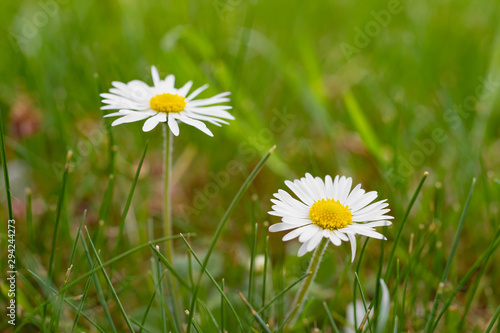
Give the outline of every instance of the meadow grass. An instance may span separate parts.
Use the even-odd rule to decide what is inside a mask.
[[[500,239],[499,216],[500,176],[500,118],[498,94],[500,86],[500,10],[495,1],[397,1],[246,1],[238,0],[139,2],[126,1],[1,0],[2,50],[0,54],[0,98],[3,176],[0,217],[16,220],[17,320],[15,328],[7,323],[7,227],[0,228],[0,331],[35,332],[125,332],[339,332],[351,326],[346,319],[348,304],[359,302],[368,315],[353,314],[364,332],[500,332]],[[381,231],[389,240],[381,242],[358,236],[358,251],[352,264],[349,244],[327,247],[316,278],[294,324],[292,303],[301,283],[308,277],[310,254],[297,258],[298,241],[281,242],[282,233],[268,234],[267,227],[280,219],[269,215],[271,197],[287,180],[301,177],[307,172],[317,176],[344,174],[388,200],[395,223]],[[171,186],[172,237],[163,237],[163,139],[160,127],[146,134],[137,122],[112,128],[102,110],[99,94],[111,88],[111,81],[143,80],[151,85],[150,66],[155,64],[162,77],[174,73],[178,85],[193,79],[194,85],[211,84],[201,98],[230,90],[235,120],[222,128],[211,126],[213,138],[183,124],[173,143]],[[173,260],[163,250],[171,245]]]

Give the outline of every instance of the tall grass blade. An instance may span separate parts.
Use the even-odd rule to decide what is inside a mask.
[[[205,266],[204,270],[203,267],[202,263],[190,245],[187,241],[185,237],[181,234],[181,236],[184,241],[184,242],[191,252],[193,256],[198,263],[202,268],[203,269],[200,274],[200,275],[204,273],[206,274],[224,299],[232,312],[234,315],[238,323],[241,330],[244,331],[243,326],[238,315],[238,314],[230,301],[227,297],[224,291],[218,284]]]
[[[115,247],[113,253],[114,258],[118,253],[121,241],[122,240],[126,217],[131,204],[132,199],[135,189],[140,173],[146,154],[148,146],[149,141],[147,141],[133,180],[131,188],[126,201],[122,215]],[[110,275],[112,278],[114,270],[114,265],[111,266]]]
[[[247,178],[232,201],[224,215],[220,221],[206,255],[205,256],[201,269],[201,273],[194,288],[189,311],[189,315],[186,332],[189,333],[193,316],[195,311],[195,305],[199,288],[203,274],[212,254],[217,243],[230,216],[235,208],[236,205],[240,200],[245,192],[262,168],[270,156],[275,151],[276,146],[273,146],[259,162]]]
[[[132,332],[136,331],[133,328],[132,324],[126,313],[122,304],[119,298],[105,269],[103,268],[102,267],[102,272],[111,290],[113,296],[115,300],[119,307],[119,309],[123,316],[130,331]],[[94,246],[87,228],[85,228],[86,233],[90,244],[96,258],[99,264],[102,265],[102,263],[98,253]]]
[[[256,311],[254,309],[251,304],[247,301],[241,292],[238,292],[238,294],[243,301],[247,307],[248,309],[257,321],[259,325],[265,332],[270,333],[272,333],[271,332],[266,324]]]
[[[73,266],[73,262],[76,251],[77,246],[80,233],[87,211],[85,210],[84,212],[74,240],[68,265],[67,275],[64,281],[63,286],[66,284],[69,278],[69,275]],[[49,326],[49,331],[58,331],[58,326],[61,312],[63,304],[63,300],[65,299],[66,291],[64,291],[59,293],[58,297],[59,297],[57,308],[51,319]]]
[[[56,213],[56,217],[53,234],[52,241],[48,272],[48,278],[52,280],[53,266],[53,262],[55,253],[58,230],[59,225],[60,221],[62,208],[64,201],[66,192],[67,180],[72,154],[71,150],[67,152],[66,160],[62,182],[62,187],[57,204]]]
[[[439,286],[434,299],[433,305],[426,324],[425,332],[430,332],[434,322],[436,314],[443,291],[445,284],[447,280],[458,244],[461,233],[465,220],[471,198],[475,187],[476,180],[474,177],[463,209],[458,228],[456,232],[450,253],[446,264],[445,269],[441,278]]]
[[[420,182],[412,197],[404,215],[403,219],[400,224],[397,235],[395,239],[394,244],[390,253],[389,259],[387,261],[387,268],[384,276],[384,280],[388,280],[392,269],[392,265],[397,247],[399,243],[401,236],[411,210],[429,173],[424,171],[424,174],[420,181]]]

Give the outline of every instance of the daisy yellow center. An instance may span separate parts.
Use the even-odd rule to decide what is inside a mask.
[[[309,211],[309,216],[310,220],[312,220],[314,224],[323,229],[334,230],[344,228],[348,225],[352,224],[352,215],[351,211],[348,207],[341,204],[338,200],[330,199],[321,199],[312,205]]]
[[[180,96],[176,94],[164,93],[163,94],[159,94],[155,96],[150,99],[150,105],[153,110],[160,112],[168,113],[173,112],[177,113],[183,111],[186,105],[185,97]]]

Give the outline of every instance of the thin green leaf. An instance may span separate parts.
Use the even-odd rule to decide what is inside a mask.
[[[450,252],[443,274],[441,278],[439,286],[435,296],[432,308],[425,327],[425,332],[430,332],[432,327],[434,323],[435,317],[444,288],[444,286],[448,278],[449,273],[454,257],[458,244],[461,233],[465,220],[471,198],[475,187],[476,180],[477,179],[473,178],[472,182],[461,216],[458,228],[455,234],[454,240]]]
[[[116,244],[113,253],[114,258],[118,253],[123,234],[124,227],[127,214],[131,204],[132,199],[135,189],[140,173],[146,154],[149,142],[147,141],[141,158],[139,163],[133,180],[132,185],[127,198],[121,218]],[[114,270],[114,265],[111,266],[110,275],[112,278]]]
[[[235,317],[241,329],[242,331],[243,329],[244,331],[243,326],[237,313],[235,309],[223,290],[218,284],[210,273],[206,267],[202,270],[202,271],[200,275],[204,273],[207,274],[207,275],[217,289],[228,305]],[[191,252],[193,256],[200,266],[203,268],[202,262],[201,262],[196,254],[190,245],[187,241],[185,237],[181,234],[181,236],[184,242]]]
[[[189,315],[186,332],[190,333],[190,329],[195,310],[195,305],[199,288],[203,274],[212,254],[228,220],[236,206],[252,182],[263,167],[265,163],[274,151],[276,146],[273,146],[259,162],[247,178],[233,199],[221,220],[215,232],[211,243],[203,261],[201,269],[202,274],[199,275],[197,282],[194,288],[189,311]]]
[[[238,292],[238,294],[245,304],[251,313],[257,321],[259,325],[265,332],[270,333],[272,333],[271,332],[266,324],[256,311],[254,309],[251,304],[247,301],[241,292]]]
[[[428,172],[424,172],[424,174],[420,181],[418,186],[413,195],[407,208],[404,216],[402,220],[396,237],[389,257],[387,261],[387,268],[385,273],[384,280],[388,279],[391,273],[392,268],[392,264],[395,254],[398,245],[404,228],[411,210],[425,181],[428,175]]]
[[[121,312],[128,327],[131,332],[135,332],[132,324],[126,313],[124,308],[120,300],[106,271],[103,267],[102,272],[111,290],[113,296],[115,300],[119,307],[120,312]],[[102,263],[98,253],[94,246],[87,228],[85,228],[86,233],[90,244],[96,258],[99,264],[102,265]]]

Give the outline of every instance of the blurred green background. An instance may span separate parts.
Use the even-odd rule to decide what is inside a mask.
[[[174,144],[173,207],[175,232],[196,232],[192,246],[203,254],[218,222],[246,176],[264,153],[276,143],[277,149],[233,215],[219,244],[210,269],[218,281],[224,276],[229,294],[241,306],[235,290],[246,290],[252,214],[259,225],[257,254],[262,254],[267,224],[279,221],[267,215],[272,194],[284,186],[283,181],[303,176],[306,171],[318,176],[344,174],[388,200],[396,221],[386,232],[390,248],[409,200],[425,170],[431,173],[410,216],[396,254],[402,268],[407,260],[410,235],[415,234],[414,243],[423,245],[409,287],[405,329],[420,331],[440,279],[473,176],[477,181],[449,281],[453,286],[486,248],[498,227],[500,183],[500,116],[498,98],[500,83],[500,8],[494,0],[354,1],[255,1],[231,0],[197,1],[90,1],[67,0],[13,1],[1,0],[0,107],[4,129],[17,230],[17,255],[21,264],[43,275],[48,263],[57,202],[67,150],[74,151],[58,242],[55,286],[62,284],[74,234],[84,210],[88,210],[85,223],[92,234],[101,226],[102,236],[97,245],[105,259],[111,257],[123,208],[145,143],[149,139],[149,148],[128,216],[121,251],[148,240],[147,222],[150,217],[160,230],[162,202],[162,135],[160,127],[147,134],[141,131],[142,122],[118,126],[107,132],[99,95],[111,88],[111,82],[139,79],[151,84],[150,65],[156,65],[162,77],[174,73],[178,85],[193,79],[195,88],[209,82],[210,87],[201,98],[230,90],[235,121],[221,128],[211,127],[213,139],[185,124]],[[312,295],[330,302],[337,288],[332,309],[340,324],[352,296],[353,269],[341,274],[349,260],[349,245],[329,250]],[[116,265],[115,285],[132,316],[141,314],[151,294],[149,253],[145,250]],[[490,260],[467,313],[467,329],[483,331],[500,301],[500,257],[497,252]],[[278,233],[270,236],[270,254],[276,289],[283,269],[285,285],[303,274],[308,258],[295,258],[298,242],[282,243]],[[359,276],[368,296],[372,297],[381,248],[378,242],[368,242]],[[38,305],[42,293],[28,291],[29,273],[24,272],[20,303],[27,310]],[[32,188],[34,240],[25,224],[26,188]],[[219,295],[207,287],[204,296],[208,307],[217,307]],[[324,315],[308,309],[309,329],[323,322]],[[102,207],[111,171],[114,175],[112,202]],[[89,300],[90,315],[106,325],[98,303]],[[455,313],[464,314],[468,287],[457,298]],[[73,270],[74,277],[88,269],[86,262]],[[186,255],[183,242],[175,242],[176,253]],[[1,215],[7,220],[5,197],[2,193]],[[180,255],[176,266],[186,269],[185,257]],[[443,332],[454,326],[443,319]],[[112,150],[116,149],[115,163],[109,163]],[[237,172],[230,172],[230,166],[238,166]],[[358,252],[364,240],[358,239]]]

